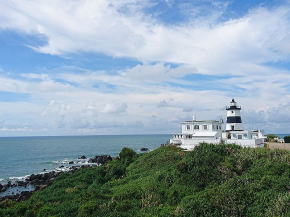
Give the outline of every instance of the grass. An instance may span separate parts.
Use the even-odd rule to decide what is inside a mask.
[[[0,203],[0,216],[56,216],[76,216],[80,217],[89,216],[105,216],[109,217],[124,216],[205,216],[251,216],[256,217],[263,216],[290,216],[289,206],[290,198],[289,192],[290,162],[290,155],[288,151],[277,150],[241,148],[235,145],[222,145],[202,144],[190,152],[184,152],[175,147],[163,147],[146,154],[138,155],[130,149],[123,149],[120,158],[100,167],[86,168],[77,171],[71,174],[65,174],[57,178],[49,187],[34,193],[30,199],[21,202],[5,201]]]

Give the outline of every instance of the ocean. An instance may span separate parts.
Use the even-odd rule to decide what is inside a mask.
[[[290,132],[289,134],[274,134],[276,135],[280,138],[282,138],[282,139],[286,136],[290,136]]]
[[[156,148],[165,143],[169,140],[170,135],[107,135],[105,136],[72,136],[38,137],[6,137],[0,138],[0,183],[9,180],[17,179],[24,176],[41,172],[44,170],[48,171],[57,168],[62,165],[67,166],[68,162],[76,160],[79,156],[94,157],[92,156],[107,154],[116,157],[123,147],[128,147],[133,149],[138,152],[143,147],[149,148],[151,150]]]
[[[38,137],[0,137],[0,184],[5,183],[9,180],[23,179],[23,177],[34,173],[39,173],[45,170],[49,171],[64,165],[65,167],[69,166],[68,162],[72,161],[76,162],[78,158],[83,155],[90,157],[106,154],[116,157],[123,147],[128,147],[133,149],[138,152],[140,148],[145,147],[152,150],[167,142],[171,135],[162,135],[123,135],[89,136],[60,136]],[[290,134],[276,134],[281,138]]]

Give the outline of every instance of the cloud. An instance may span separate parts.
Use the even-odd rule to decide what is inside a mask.
[[[257,123],[260,128],[279,132],[289,130],[288,104],[290,100],[289,87],[290,74],[288,69],[281,68],[279,64],[288,62],[290,50],[289,44],[290,28],[289,18],[290,10],[289,5],[269,8],[254,8],[242,16],[233,18],[221,19],[222,13],[226,13],[226,5],[214,7],[210,11],[210,17],[200,13],[203,8],[188,8],[187,19],[170,25],[161,20],[159,15],[147,11],[157,5],[153,1],[129,0],[120,1],[112,0],[100,0],[26,1],[14,0],[0,3],[0,30],[16,30],[19,34],[40,35],[47,39],[47,44],[31,47],[37,52],[66,57],[75,53],[99,53],[115,57],[129,57],[139,60],[138,65],[118,69],[113,72],[82,69],[74,70],[73,58],[70,60],[71,66],[48,69],[38,73],[5,74],[1,69],[0,82],[0,91],[30,95],[30,102],[0,102],[0,117],[2,129],[26,129],[31,132],[56,132],[54,128],[63,133],[134,133],[171,132],[178,129],[180,120],[192,119],[192,112],[200,119],[215,119],[224,113],[224,107],[231,97],[238,97],[238,102],[243,106],[244,120],[250,124]],[[167,1],[168,7],[172,7],[175,1]],[[52,69],[58,73],[51,73]]]
[[[98,0],[82,1],[78,0],[72,1],[65,0],[61,1],[33,1],[25,2],[17,0],[1,2],[0,29],[13,29],[30,34],[40,34],[47,37],[47,44],[34,48],[40,52],[59,55],[78,52],[96,52],[118,57],[130,57],[145,61],[158,61],[182,63],[193,65],[201,73],[220,73],[220,68],[226,63],[230,66],[229,71],[224,73],[235,73],[234,67],[246,63],[259,64],[271,61],[284,60],[288,58],[290,50],[289,41],[290,25],[289,21],[290,9],[288,5],[271,9],[261,8],[253,9],[243,17],[221,21],[217,20],[209,22],[205,17],[199,22],[189,21],[181,25],[169,26],[151,18],[141,10],[149,5],[150,1],[130,1]],[[192,17],[199,20],[197,16]]]
[[[16,85],[5,85],[4,88],[17,93],[29,93],[32,97],[31,102],[0,102],[0,120],[2,120],[2,133],[10,131],[12,134],[13,129],[22,129],[21,132],[31,134],[35,133],[47,135],[47,133],[61,134],[82,134],[141,133],[171,132],[178,131],[179,121],[191,119],[193,113],[200,119],[217,119],[221,116],[225,116],[224,108],[230,99],[237,95],[221,90],[197,90],[186,87],[165,86],[163,82],[156,83],[137,81],[120,74],[108,75],[96,72],[77,74],[78,85],[68,84],[64,78],[70,81],[76,78],[74,73],[64,73],[56,74],[46,74],[39,79],[49,81],[50,85],[40,80],[6,77],[0,76],[0,80]],[[270,77],[258,78],[251,80],[246,77],[232,78],[216,78],[211,81],[197,81],[202,85],[214,85],[218,83],[224,85],[243,86],[245,90],[237,100],[243,106],[243,120],[249,126],[279,132],[284,131],[290,127],[281,128],[288,122],[289,105],[284,103],[289,101],[289,95],[282,81],[287,82],[283,74]],[[113,93],[104,91],[93,87],[94,83],[88,83],[88,80],[116,85],[121,91]],[[277,82],[270,86],[271,79]],[[27,77],[36,78],[32,74]],[[182,81],[182,77],[174,79]],[[279,97],[279,94],[284,94],[284,97]],[[63,78],[60,83],[59,78]],[[65,86],[61,82],[65,82]]]
[[[158,103],[158,107],[168,107],[169,105],[169,103],[165,100],[163,100]]]
[[[128,107],[126,103],[121,103],[123,104],[106,104],[104,108],[101,112],[107,113],[111,114],[109,113],[122,113],[126,112]]]
[[[170,65],[160,64],[162,63],[157,63],[155,64],[139,64],[127,70],[122,72],[123,76],[131,79],[136,81],[149,82],[158,82],[167,81],[176,78],[182,77],[188,74],[192,74],[196,73],[196,69],[194,67],[187,65],[183,65],[172,68]]]

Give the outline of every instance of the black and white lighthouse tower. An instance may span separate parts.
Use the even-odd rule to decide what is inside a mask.
[[[240,113],[241,107],[239,106],[237,106],[237,104],[233,98],[231,102],[230,101],[230,106],[228,106],[226,107],[227,113],[226,130],[227,131],[242,131],[243,129],[243,127]]]

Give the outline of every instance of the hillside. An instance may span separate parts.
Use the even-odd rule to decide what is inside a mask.
[[[289,204],[290,200],[289,187],[290,167],[290,152],[278,150],[269,150],[261,148],[253,149],[242,148],[234,145],[220,145],[202,144],[191,152],[185,152],[173,147],[163,147],[146,154],[138,155],[130,149],[123,149],[119,159],[114,160],[103,166],[78,170],[71,174],[65,174],[57,178],[52,185],[40,191],[34,193],[30,199],[21,202],[5,201],[0,204],[0,216],[66,216],[106,216],[110,217],[123,216],[200,216],[206,217],[219,216],[250,216],[254,217],[265,216],[290,216]]]

